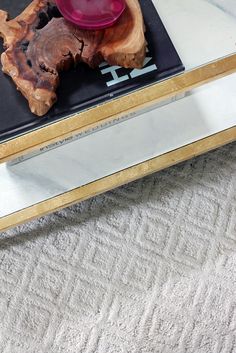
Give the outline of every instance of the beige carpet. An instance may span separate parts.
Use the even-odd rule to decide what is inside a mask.
[[[236,353],[236,144],[232,145],[180,165],[42,219],[3,234],[0,240],[0,352],[7,353],[153,353],[201,353]]]

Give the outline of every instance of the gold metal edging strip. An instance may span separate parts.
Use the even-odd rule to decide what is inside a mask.
[[[115,119],[121,114],[132,112],[137,109],[141,109],[164,100],[175,96],[180,93],[187,91],[214,80],[236,72],[236,54],[224,58],[185,73],[181,74],[121,97],[85,111],[79,113],[65,119],[29,133],[12,140],[7,141],[4,143],[0,144],[0,163],[4,162],[39,148],[74,135],[79,132],[99,123],[102,121]]]
[[[176,164],[192,158],[229,143],[236,141],[236,127],[234,127],[221,132],[178,149],[126,169],[104,178],[45,201],[5,217],[0,218],[0,231],[6,230],[17,225],[22,224],[31,220],[56,211],[87,199],[138,179]]]

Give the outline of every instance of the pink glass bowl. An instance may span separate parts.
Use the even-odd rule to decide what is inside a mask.
[[[68,21],[72,22],[80,27],[80,28],[93,30],[105,28],[111,26],[116,22],[123,12],[126,6],[125,0],[56,0],[56,3],[61,13]]]

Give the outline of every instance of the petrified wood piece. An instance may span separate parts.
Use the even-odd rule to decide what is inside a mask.
[[[146,47],[143,18],[138,0],[126,0],[127,8],[117,23],[109,29],[90,31],[82,30],[62,18],[53,0],[35,0],[16,18],[8,21],[8,14],[0,10],[0,34],[3,38],[6,51],[0,56],[4,72],[11,76],[17,87],[28,100],[31,111],[35,114],[41,116],[47,113],[57,99],[56,90],[59,84],[59,72],[65,70],[82,61],[94,68],[104,60],[113,65],[117,65],[129,68],[141,68],[145,57]]]

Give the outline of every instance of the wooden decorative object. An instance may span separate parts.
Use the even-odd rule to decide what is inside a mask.
[[[142,68],[146,50],[146,43],[144,33],[144,26],[142,14],[138,0],[126,0],[127,8],[117,23],[109,29],[93,31],[82,30],[62,18],[53,0],[35,0],[16,18],[8,21],[8,14],[0,10],[0,34],[3,38],[6,50],[1,57],[2,66],[5,73],[11,76],[17,87],[29,102],[29,107],[34,114],[41,116],[47,113],[57,99],[56,90],[59,84],[59,72],[65,70],[80,62],[84,62],[93,68],[105,60],[111,65],[117,65],[129,68]]]

